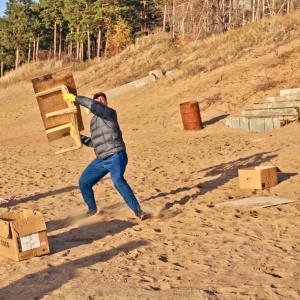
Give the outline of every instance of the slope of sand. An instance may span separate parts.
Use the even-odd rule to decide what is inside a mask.
[[[208,73],[202,73],[192,78],[179,78],[181,71],[176,69],[169,75],[140,89],[109,101],[111,106],[117,110],[129,157],[126,177],[145,210],[151,213],[151,218],[142,222],[136,219],[113,187],[108,176],[94,188],[100,213],[88,219],[81,216],[87,210],[78,188],[78,178],[85,167],[94,157],[93,150],[86,148],[55,156],[55,151],[73,144],[69,137],[48,143],[30,80],[0,90],[0,95],[11,95],[0,99],[0,155],[1,159],[0,180],[0,197],[6,199],[15,196],[9,203],[0,205],[0,212],[26,208],[40,211],[44,215],[52,254],[18,262],[0,256],[0,299],[299,299],[300,289],[299,197],[300,191],[299,160],[299,123],[291,124],[280,129],[258,133],[225,127],[225,118],[229,115],[237,115],[243,109],[251,108],[254,102],[265,102],[265,97],[279,95],[279,89],[299,87],[300,65],[299,45],[294,41],[278,51],[292,53],[294,58],[275,64],[278,57],[261,49],[255,49],[235,63]],[[279,168],[278,185],[266,190],[240,190],[238,182],[238,168],[273,164]],[[183,131],[178,104],[190,100],[199,100],[204,130],[192,132]],[[214,204],[249,197],[282,197],[296,202],[251,210],[218,206]],[[82,72],[73,74],[80,94],[88,96],[99,89],[100,81],[81,86]],[[277,85],[266,90],[258,90],[263,78],[272,78]],[[91,116],[83,113],[86,134]]]

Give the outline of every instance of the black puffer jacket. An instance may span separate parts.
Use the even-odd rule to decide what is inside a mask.
[[[126,150],[125,144],[122,137],[122,133],[119,126],[117,118],[117,114],[115,110],[91,99],[83,96],[77,96],[75,100],[79,104],[89,109],[94,115],[91,120],[90,127],[91,137],[81,135],[81,139],[83,144],[90,147],[93,147],[96,155],[99,159],[103,160],[116,153]]]

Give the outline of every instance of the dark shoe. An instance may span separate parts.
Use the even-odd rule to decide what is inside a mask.
[[[136,210],[135,213],[137,217],[141,220],[143,220],[147,219],[148,216],[146,212],[143,212],[140,208]]]
[[[90,211],[89,209],[86,213],[86,216],[92,216],[96,214],[97,213],[97,209]]]

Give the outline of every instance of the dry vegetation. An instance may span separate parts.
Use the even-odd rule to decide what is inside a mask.
[[[286,43],[299,36],[300,20],[300,12],[297,11],[291,14],[282,16],[275,16],[256,23],[251,23],[242,28],[237,29],[233,29],[225,33],[211,36],[203,40],[197,41],[185,41],[179,40],[171,41],[168,35],[157,34],[137,39],[135,44],[128,47],[121,53],[109,59],[93,60],[89,62],[68,64],[63,61],[43,61],[36,63],[24,65],[17,70],[7,73],[4,77],[0,79],[0,86],[7,86],[24,80],[28,80],[54,71],[66,67],[71,66],[74,71],[83,71],[85,80],[82,84],[101,79],[101,84],[109,88],[126,83],[144,76],[149,71],[155,69],[161,69],[165,71],[176,69],[182,70],[182,76],[193,76],[203,72],[209,72],[222,66],[228,65],[233,63],[244,56],[251,50],[258,46],[265,46],[266,53],[274,52],[278,59],[277,64],[284,63],[286,59],[291,59],[294,53],[300,50],[295,48],[292,52],[286,53],[279,53],[278,48]],[[257,53],[253,50],[252,55],[263,55],[264,53]],[[269,68],[275,67],[270,65]]]
[[[30,79],[67,66],[61,62],[45,62],[20,68],[0,80],[0,114],[1,142],[0,197],[6,199],[13,195],[21,197],[2,206],[3,210],[29,208],[42,212],[46,220],[52,254],[18,263],[0,258],[0,299],[67,299],[130,300],[134,299],[173,300],[238,300],[260,299],[298,300],[300,292],[299,269],[300,176],[298,146],[300,142],[299,123],[294,123],[277,130],[256,133],[227,127],[224,120],[228,115],[239,114],[242,109],[252,108],[254,103],[265,101],[266,97],[278,95],[280,89],[299,87],[300,67],[300,12],[270,19],[198,41],[170,41],[169,37],[155,35],[140,39],[121,53],[110,59],[71,65],[79,94],[88,96],[101,89],[106,91],[113,87],[147,75],[148,70],[160,68],[164,71],[173,71],[166,76],[141,88],[115,98],[110,103],[117,111],[130,159],[125,175],[140,200],[143,208],[153,214],[153,218],[140,222],[132,215],[107,178],[94,187],[101,214],[93,221],[76,219],[86,208],[77,185],[82,170],[95,157],[91,148],[84,147],[78,151],[55,156],[53,152],[73,142],[70,137],[48,143]],[[238,168],[272,164],[278,167],[279,184],[273,188],[260,190],[240,189],[238,183]],[[250,197],[277,197],[291,199],[294,203],[249,211],[216,206],[220,203]],[[184,132],[178,104],[190,100],[199,100],[204,129],[196,132]],[[87,135],[92,114],[83,114]],[[34,196],[26,196],[37,189],[42,192]]]

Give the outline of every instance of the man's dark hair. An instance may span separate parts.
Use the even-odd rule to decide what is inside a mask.
[[[93,99],[95,99],[99,97],[99,96],[103,96],[107,102],[107,98],[105,94],[106,93],[100,92],[96,93],[93,97]]]

